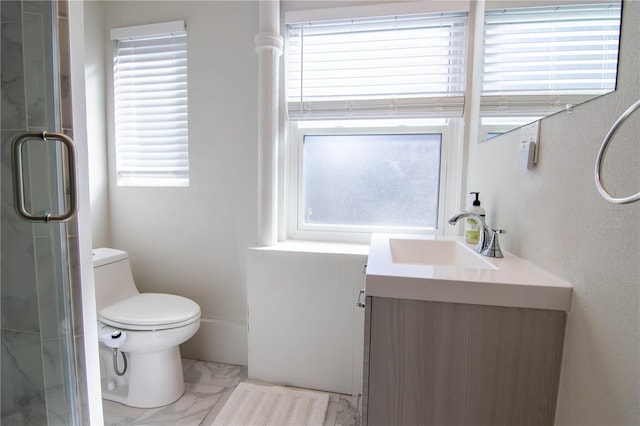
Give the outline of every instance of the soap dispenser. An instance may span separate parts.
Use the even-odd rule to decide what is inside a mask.
[[[478,244],[480,237],[480,233],[483,232],[482,225],[475,217],[467,217],[465,224],[465,242],[472,244]],[[481,203],[479,199],[479,192],[470,192],[471,195],[475,195],[475,199],[472,203],[472,205],[467,211],[475,214],[479,216],[484,220],[485,218],[485,211],[481,206],[480,208]]]

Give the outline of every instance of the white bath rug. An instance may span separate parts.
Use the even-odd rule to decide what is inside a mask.
[[[237,386],[212,424],[218,426],[244,425],[276,425],[280,426],[287,425],[323,425],[329,401],[329,395],[308,391],[287,389],[279,386],[264,386],[243,382]]]

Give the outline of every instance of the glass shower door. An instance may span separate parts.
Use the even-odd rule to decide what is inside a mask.
[[[73,311],[79,285],[77,275],[77,222],[73,219],[54,223],[56,215],[65,213],[71,205],[73,162],[69,160],[72,152],[58,137],[42,137],[42,131],[72,136],[68,63],[68,26],[66,22],[66,3],[53,1],[13,1],[1,0],[0,4],[2,32],[0,51],[1,102],[0,155],[0,262],[1,266],[0,283],[1,390],[0,421],[1,425],[66,425],[79,424],[79,405],[82,398],[78,389],[75,365],[79,350],[74,343],[80,331]],[[17,210],[33,214],[25,219]]]

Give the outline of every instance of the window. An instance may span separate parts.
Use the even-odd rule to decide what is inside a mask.
[[[461,120],[454,125],[450,119],[431,119],[427,120],[323,121],[299,121],[291,125],[288,137],[287,226],[289,238],[334,241],[367,242],[371,232],[443,234],[444,212],[455,199],[446,197],[445,187],[455,187],[460,174],[449,172],[454,168],[451,142]]]
[[[285,64],[287,111],[290,125],[287,140],[289,148],[287,223],[290,237],[297,238],[366,241],[370,232],[441,232],[447,167],[451,128],[460,123],[463,110],[466,75],[467,11],[308,22],[289,22],[286,26]]]
[[[575,105],[598,95],[615,89],[621,5],[617,4],[594,4],[488,10],[485,15],[483,80],[481,103],[481,116],[488,117],[506,115],[528,117],[521,125],[535,117],[545,116],[569,105]]]
[[[115,41],[114,70],[114,89],[116,168],[118,186],[189,186],[188,155],[187,84],[187,44],[185,27],[183,20],[168,23],[113,29],[110,37]]]

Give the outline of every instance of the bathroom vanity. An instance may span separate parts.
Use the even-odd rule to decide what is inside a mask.
[[[571,286],[529,263],[508,253],[501,259],[488,259],[474,252],[473,248],[456,239],[379,235],[373,235],[366,276],[365,341],[363,391],[363,425],[492,425],[553,424],[559,381],[566,317],[571,301]]]

